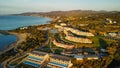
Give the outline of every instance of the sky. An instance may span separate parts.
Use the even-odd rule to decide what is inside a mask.
[[[120,11],[120,0],[0,0],[0,14],[15,14],[27,12],[42,12],[57,11],[61,11],[76,10],[95,10],[99,11],[100,10],[115,11]]]

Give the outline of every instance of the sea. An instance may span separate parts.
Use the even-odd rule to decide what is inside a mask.
[[[50,18],[40,17],[28,16],[14,15],[3,15],[1,16],[0,17],[0,31],[13,30],[20,27],[29,26],[35,25],[46,24],[50,21],[52,20]],[[13,43],[17,40],[16,36],[12,35],[11,35],[0,33],[0,51],[4,50],[5,47]]]

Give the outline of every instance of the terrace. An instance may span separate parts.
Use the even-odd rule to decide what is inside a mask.
[[[74,47],[74,45],[69,45],[57,42],[55,39],[53,42],[53,44],[59,47],[70,49],[73,49]]]
[[[65,38],[66,39],[70,41],[76,42],[79,43],[92,43],[92,41],[84,36],[77,35],[73,33],[70,32],[72,31],[68,31],[64,30],[64,34],[66,35]]]
[[[67,40],[79,43],[92,43],[92,41],[90,39],[86,38],[81,38],[70,36],[66,36],[65,39],[67,39]]]
[[[95,35],[89,32],[80,31],[80,30],[74,28],[68,27],[63,27],[59,25],[55,25],[56,28],[65,30],[70,31],[75,34],[77,35],[88,36],[93,36]]]

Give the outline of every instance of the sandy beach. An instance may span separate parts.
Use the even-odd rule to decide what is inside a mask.
[[[13,48],[16,47],[24,41],[26,41],[27,33],[18,33],[12,32],[8,32],[8,33],[17,37],[17,38],[16,42],[15,42],[11,44],[6,47],[5,47],[4,51],[1,52],[0,54],[1,54],[7,51],[8,51]]]

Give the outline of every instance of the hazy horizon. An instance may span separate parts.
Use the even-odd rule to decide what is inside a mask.
[[[98,11],[102,10],[111,11],[120,11],[119,6],[120,8],[120,0],[98,0],[100,1],[96,0],[18,0],[20,1],[16,0],[10,0],[4,1],[6,0],[0,0],[0,15],[11,14],[17,14],[27,12],[44,12],[57,11],[61,11],[76,10],[93,10]]]

